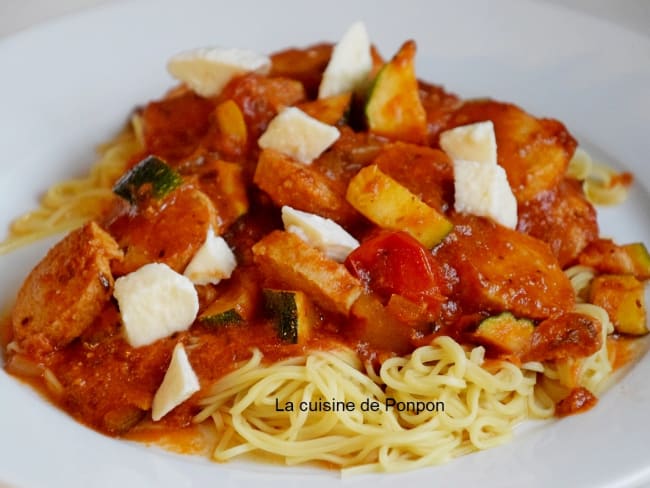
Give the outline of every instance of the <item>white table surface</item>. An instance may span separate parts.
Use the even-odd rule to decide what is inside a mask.
[[[0,0],[0,38],[11,34],[52,18],[76,11],[93,7],[99,5],[128,0]],[[638,32],[650,37],[650,0],[538,0],[560,5],[620,24],[631,30]]]

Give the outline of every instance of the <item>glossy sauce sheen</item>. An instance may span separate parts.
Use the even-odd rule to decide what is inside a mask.
[[[189,330],[136,349],[124,342],[117,303],[109,299],[88,328],[69,344],[30,359],[53,372],[63,389],[55,395],[42,379],[36,381],[48,397],[80,421],[109,435],[124,435],[148,415],[152,399],[163,378],[175,343],[182,342],[204,389],[251,357],[251,348],[261,349],[267,364],[316,349],[329,349],[344,345],[377,362],[387,356],[406,353],[442,332],[471,343],[466,333],[487,315],[507,311],[539,322],[571,311],[574,301],[572,289],[560,266],[573,262],[579,250],[569,248],[558,229],[571,229],[571,234],[583,236],[584,246],[598,234],[592,208],[580,191],[562,177],[575,143],[560,122],[534,118],[516,107],[496,102],[475,102],[465,105],[455,96],[436,86],[420,83],[419,92],[427,118],[427,138],[433,148],[395,141],[340,124],[341,138],[309,167],[296,166],[269,152],[261,153],[255,141],[282,107],[311,100],[332,47],[327,44],[303,50],[291,50],[275,55],[272,76],[248,75],[232,80],[218,97],[207,100],[181,88],[141,109],[147,150],[132,159],[133,164],[150,153],[164,159],[184,176],[185,183],[162,201],[137,209],[118,201],[101,224],[125,252],[125,258],[111,264],[115,279],[151,261],[165,262],[180,273],[202,241],[209,226],[221,230],[238,259],[238,273],[261,285],[275,284],[272,277],[261,275],[250,248],[274,229],[282,229],[278,207],[285,202],[339,221],[362,242],[372,238],[378,230],[349,206],[344,197],[348,181],[361,168],[373,162],[434,209],[446,213],[456,227],[425,261],[434,278],[413,281],[436,289],[434,293],[398,288],[416,285],[404,283],[374,290],[363,269],[347,267],[366,287],[363,297],[353,306],[349,317],[316,307],[318,314],[313,335],[298,345],[281,342],[274,322],[259,302],[250,318],[243,323],[212,327],[197,321]],[[522,229],[537,238],[501,227],[483,218],[453,214],[453,170],[450,159],[435,147],[439,131],[488,117],[496,124],[499,150],[520,203],[533,206],[535,197],[556,209],[552,223],[544,212],[527,211]],[[233,213],[215,193],[209,165],[218,159],[242,165],[249,202],[249,211],[233,223]],[[197,410],[198,393],[149,430],[144,423],[128,435],[134,438],[153,440],[189,426]],[[218,125],[216,106],[232,99],[240,109],[248,131],[246,140],[237,145]],[[252,181],[259,160],[286,169],[281,184],[291,182],[291,191],[275,194],[276,184]],[[199,287],[202,312],[226,285]],[[534,186],[526,185],[526,164],[540,175]],[[552,156],[553,167],[548,171],[539,165],[545,154]],[[320,190],[314,194],[297,191],[305,183]],[[6,369],[23,377],[28,376],[13,366],[11,357]],[[558,202],[580,210],[582,217],[576,217]],[[522,162],[521,144],[534,156]],[[576,400],[570,408],[581,409],[589,402]],[[515,132],[513,123],[525,124],[525,132]],[[427,297],[425,307],[416,302],[421,295]],[[359,119],[353,104],[350,121]],[[419,256],[422,250],[412,250],[410,255]],[[395,265],[387,261],[385,272]]]

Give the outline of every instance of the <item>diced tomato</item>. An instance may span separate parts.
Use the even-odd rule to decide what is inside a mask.
[[[387,302],[394,293],[418,304],[423,303],[430,313],[437,313],[445,299],[443,291],[445,286],[444,275],[441,267],[428,250],[406,232],[382,232],[366,241],[349,255],[345,263],[348,269],[372,290]]]

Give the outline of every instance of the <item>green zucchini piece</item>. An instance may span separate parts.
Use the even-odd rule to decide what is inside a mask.
[[[115,184],[113,188],[114,193],[130,202],[131,204],[135,204],[146,196],[150,196],[156,199],[162,198],[181,185],[182,181],[181,175],[173,169],[165,162],[161,159],[155,156],[148,156],[137,164],[120,178]]]
[[[645,335],[648,331],[646,313],[644,284],[631,275],[602,275],[597,277],[592,281],[590,291],[590,303],[600,306],[606,310],[617,332],[632,335]]]
[[[368,127],[371,132],[394,139],[421,144],[427,140],[427,126],[426,113],[420,100],[414,62],[416,46],[414,41],[407,41],[400,49],[393,59],[380,70],[373,82],[369,91],[365,111]]]
[[[644,244],[640,242],[621,246],[630,258],[632,262],[635,277],[641,280],[650,279],[650,254]]]
[[[380,170],[377,165],[373,164],[362,169],[350,180],[346,193],[346,199],[357,211],[382,228],[405,231],[420,242],[426,248],[430,249],[442,241],[453,229],[453,223],[442,214],[422,201],[404,186]]]
[[[230,325],[235,324],[242,323],[244,320],[237,310],[234,308],[228,308],[228,309],[215,312],[215,311],[207,311],[198,319],[203,323],[207,325],[216,326]]]
[[[312,333],[315,323],[315,314],[311,303],[306,295],[300,291],[288,291],[282,290],[264,289],[263,293],[265,300],[266,309],[276,320],[279,337],[283,340],[292,343],[303,343]]]
[[[251,319],[253,315],[258,302],[259,292],[256,283],[245,274],[235,274],[231,279],[228,287],[226,291],[211,303],[199,317],[199,321],[205,325],[216,326],[230,325],[242,323]]]
[[[504,312],[498,315],[489,317],[481,322],[473,336],[482,343],[495,347],[506,353],[513,354],[523,354],[530,346],[534,328],[533,322],[526,319],[518,319],[509,312]]]

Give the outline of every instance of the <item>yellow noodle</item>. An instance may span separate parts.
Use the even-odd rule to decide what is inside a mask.
[[[606,311],[600,307],[592,304],[578,303],[575,307],[576,312],[592,316],[601,324],[602,343],[600,349],[595,353],[585,358],[571,359],[545,364],[544,375],[547,379],[553,381],[544,383],[547,393],[556,398],[565,394],[572,388],[579,386],[585,387],[596,396],[602,394],[612,371],[611,361],[608,355],[607,336],[615,331]]]
[[[583,182],[583,190],[587,199],[592,203],[600,205],[616,205],[622,203],[627,198],[628,192],[627,186],[621,182],[617,183],[611,183],[614,181],[621,181],[615,178],[619,173],[608,165],[593,161],[590,155],[583,148],[578,148],[569,163],[566,176],[577,179]]]
[[[467,348],[448,337],[440,337],[406,356],[387,359],[377,372],[370,362],[363,363],[353,350],[315,351],[266,366],[259,350],[254,350],[251,358],[211,387],[200,402],[202,409],[194,422],[212,421],[219,436],[213,454],[215,460],[224,461],[250,453],[264,453],[278,457],[290,465],[320,461],[340,467],[345,475],[378,471],[394,472],[442,463],[454,457],[503,443],[509,439],[516,424],[527,418],[548,418],[554,414],[554,402],[574,386],[584,386],[599,395],[611,370],[605,339],[613,328],[603,308],[577,303],[576,311],[593,316],[602,324],[603,346],[593,355],[573,363],[527,363],[519,367],[507,361],[492,362],[489,369],[484,366],[485,350],[481,347]],[[65,181],[50,188],[42,198],[41,207],[15,220],[8,239],[0,245],[0,254],[57,232],[72,229],[101,214],[113,197],[111,187],[124,170],[128,161],[143,145],[142,121],[136,116],[129,127],[113,141],[100,148],[100,159],[86,178]],[[615,172],[593,162],[587,153],[579,150],[569,165],[569,175],[584,181],[586,197],[597,203],[619,201],[628,190],[621,185],[610,185]],[[566,271],[580,302],[584,296],[594,275],[593,269],[576,265]],[[287,410],[286,405],[324,401],[351,403],[355,408],[338,412]],[[43,375],[52,389],[57,390],[60,384],[49,369]],[[399,409],[397,405],[433,405],[431,410]],[[360,407],[373,402],[378,405],[377,411]]]
[[[580,180],[586,179],[590,174],[592,167],[592,160],[589,154],[581,148],[577,148],[569,164],[567,171],[567,176]]]
[[[591,267],[580,265],[575,265],[565,270],[565,273],[569,279],[575,292],[577,301],[580,302],[584,302],[587,297],[591,283],[591,282],[595,276],[595,270]]]
[[[278,456],[290,465],[307,462],[322,461],[339,466],[345,474],[378,471],[401,471],[444,462],[453,457],[502,443],[510,438],[514,425],[526,418],[545,418],[553,415],[553,404],[546,395],[535,392],[537,372],[521,369],[505,360],[489,371],[482,367],[484,348],[467,349],[448,337],[439,337],[431,345],[420,347],[407,356],[391,358],[385,361],[378,372],[369,375],[354,351],[348,349],[327,352],[319,351],[266,366],[257,350],[248,362],[216,383],[200,402],[204,410],[195,417],[197,423],[211,417],[220,437],[213,455],[220,462],[247,453],[260,452]],[[324,401],[351,402],[353,409],[334,412],[299,410],[300,402],[311,402],[315,406]],[[376,402],[379,410],[362,409],[363,403]],[[290,411],[286,406],[291,403],[295,408]]]
[[[603,345],[595,354],[572,363],[525,363],[521,368],[507,361],[492,362],[489,369],[484,368],[484,348],[467,349],[449,337],[438,337],[430,345],[417,348],[409,356],[388,358],[377,373],[368,362],[362,363],[352,350],[313,353],[266,366],[260,352],[255,350],[250,360],[215,384],[200,401],[203,411],[194,418],[197,423],[211,417],[220,437],[212,457],[220,462],[248,453],[264,453],[279,457],[288,465],[318,461],[326,462],[340,467],[344,475],[378,471],[391,472],[438,464],[475,450],[493,447],[510,439],[514,426],[526,418],[549,418],[554,414],[555,402],[565,396],[571,387],[582,386],[599,395],[611,370],[605,339],[614,330],[605,311],[597,306],[578,303],[574,311],[592,316],[602,324]],[[299,410],[299,403],[324,401],[352,402],[354,410],[331,412]],[[576,266],[566,272],[577,292],[594,276],[591,268]],[[396,405],[434,405],[430,410],[399,409]],[[363,402],[377,402],[378,411],[362,411]],[[294,411],[287,410],[288,403],[294,405]]]
[[[583,182],[583,190],[588,200],[594,204],[605,205],[617,205],[623,203],[627,197],[628,191],[627,187],[621,184],[611,185],[604,185],[595,180],[588,179]]]

